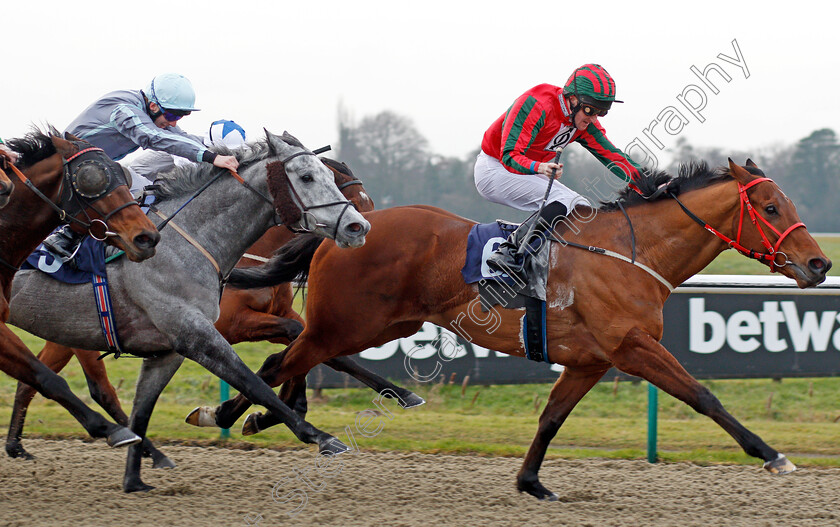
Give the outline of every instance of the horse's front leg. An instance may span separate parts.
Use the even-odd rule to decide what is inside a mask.
[[[21,441],[28,407],[37,392],[34,388],[27,384],[19,382],[16,391],[9,430],[5,447],[8,455],[14,458],[20,457],[26,459],[35,458],[23,448]],[[66,366],[73,355],[72,349],[47,342],[37,358],[55,373],[59,372]],[[127,423],[119,423],[125,427]]]
[[[276,396],[271,387],[246,366],[223,337],[210,325],[211,331],[206,331],[199,336],[188,331],[179,332],[178,352],[197,362],[239,391],[246,400],[264,406],[272,413],[278,416],[302,442],[318,444],[320,453],[335,454],[347,451],[348,447],[334,437],[318,429],[302,419]],[[280,380],[278,384],[294,375],[294,373]]]
[[[544,487],[539,481],[538,472],[543,461],[547,448],[559,429],[575,406],[582,398],[601,378],[609,368],[609,365],[597,367],[593,369],[574,369],[566,368],[554,385],[551,391],[545,408],[540,417],[538,431],[530,446],[522,466],[517,476],[517,489],[521,492],[525,492],[542,500],[557,501],[557,495]]]
[[[324,364],[337,371],[347,373],[371,388],[378,393],[384,393],[387,398],[396,398],[399,405],[406,409],[422,405],[426,402],[423,398],[408,390],[392,383],[379,376],[373,372],[360,365],[348,356],[339,356],[325,361]]]
[[[322,363],[337,371],[349,374],[386,398],[396,399],[398,404],[405,409],[411,408],[425,404],[425,400],[407,389],[397,386],[358,364],[348,356],[339,356],[328,360]],[[294,408],[301,417],[305,416],[307,405],[305,390],[306,386],[305,375],[300,375],[285,382],[282,387],[279,396],[287,405]],[[281,423],[280,419],[271,413],[263,414],[258,411],[249,415],[243,425],[243,435],[249,435],[254,434]],[[280,368],[279,363],[271,370],[279,372]]]
[[[188,424],[201,427],[208,427],[231,428],[238,418],[242,416],[253,403],[242,392],[223,402],[217,407],[203,406],[195,408],[185,419]],[[281,372],[280,366],[285,355],[296,342],[292,342],[287,348],[266,358],[256,375],[271,387],[275,387],[280,384],[274,382]],[[305,417],[301,415],[301,420]]]
[[[144,359],[137,382],[134,402],[130,419],[130,426],[133,431],[142,437],[146,435],[148,424],[158,397],[183,362],[183,357],[177,353],[171,352],[165,355]],[[140,475],[143,450],[143,443],[130,446],[128,453],[123,483],[123,491],[128,492],[146,491],[155,488],[142,482]]]
[[[696,411],[711,418],[736,440],[747,454],[765,461],[764,468],[773,473],[782,474],[793,471],[797,468],[785,457],[769,446],[755,434],[748,430],[726,411],[718,399],[705,387],[692,377],[666,349],[650,335],[639,329],[632,329],[611,357],[615,366],[626,373],[645,379],[674,397],[686,403]]]
[[[76,356],[83,370],[91,396],[116,422],[124,426],[129,426],[129,417],[124,413],[115,388],[109,380],[105,366],[105,361],[99,359],[100,352],[75,348],[65,348],[56,344],[48,343],[50,345],[66,349]],[[153,468],[175,468],[175,463],[153,445],[151,441],[144,437],[142,441],[143,451],[143,457],[151,457],[153,462]]]
[[[105,437],[109,445],[115,447],[129,445],[140,441],[139,437],[126,428],[107,421],[100,415],[89,408],[73,394],[64,380],[36,358],[23,343],[4,323],[0,322],[0,370],[33,387],[44,396],[57,402],[67,409],[79,422],[92,437]]]

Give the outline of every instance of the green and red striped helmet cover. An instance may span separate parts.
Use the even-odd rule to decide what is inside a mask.
[[[563,94],[568,95],[574,95],[585,103],[608,109],[613,102],[623,102],[615,100],[616,90],[615,81],[603,67],[597,64],[587,64],[578,68],[571,74],[564,87]]]

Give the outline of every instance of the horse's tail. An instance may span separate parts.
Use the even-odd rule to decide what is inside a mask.
[[[301,283],[307,281],[310,265],[316,251],[324,239],[311,233],[298,236],[278,249],[267,263],[260,266],[242,269],[234,269],[229,276],[228,285],[235,288],[244,289],[268,287],[297,280]]]

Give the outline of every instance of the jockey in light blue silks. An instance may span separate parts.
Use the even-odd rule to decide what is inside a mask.
[[[125,165],[131,173],[132,177],[131,194],[138,198],[147,186],[152,185],[156,174],[168,172],[176,167],[194,163],[190,159],[162,151],[147,150]],[[244,129],[233,120],[217,120],[212,123],[207,133],[202,138],[203,144],[208,147],[222,147],[232,150],[242,148],[246,143],[247,135]],[[144,204],[151,204],[154,200],[153,195],[144,199]]]
[[[65,131],[104,150],[109,157],[117,161],[139,148],[157,150],[184,157],[195,162],[207,162],[217,166],[236,170],[238,162],[234,156],[219,155],[207,149],[200,138],[186,133],[177,126],[177,121],[195,111],[195,93],[191,83],[187,78],[179,74],[167,73],[154,77],[144,90],[125,90],[108,93],[89,106],[68,126]],[[65,262],[71,258],[84,236],[63,226],[50,235],[44,242],[44,246]]]

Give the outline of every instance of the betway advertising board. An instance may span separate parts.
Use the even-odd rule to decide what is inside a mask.
[[[700,378],[746,378],[808,376],[838,376],[840,372],[840,279],[830,278],[822,286],[805,290],[798,289],[793,281],[782,277],[707,276],[696,277],[676,290],[666,304],[664,333],[662,342],[691,374]]]
[[[693,278],[675,290],[665,305],[665,328],[662,343],[693,376],[700,378],[748,378],[840,375],[840,278],[829,278],[821,287],[799,290],[793,281],[780,276],[741,276],[701,275]],[[471,384],[511,384],[555,381],[562,367],[511,357],[470,343],[446,329],[427,323],[417,334],[362,352],[353,359],[381,376],[399,382],[436,382],[442,378],[460,383],[467,374]],[[309,387],[331,387],[358,386],[357,382],[320,365],[309,374]],[[603,380],[611,380],[620,373],[614,370],[606,374]]]

